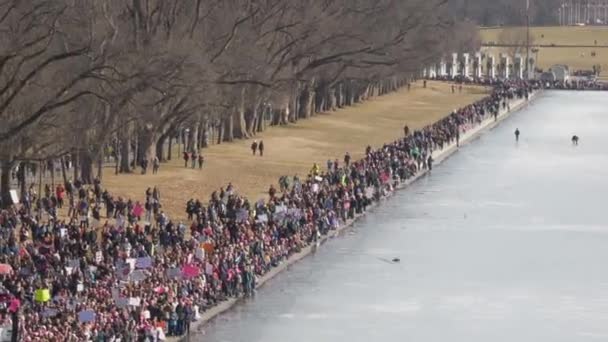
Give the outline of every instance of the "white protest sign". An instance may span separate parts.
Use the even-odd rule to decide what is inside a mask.
[[[147,276],[145,272],[142,270],[136,270],[132,272],[129,277],[132,282],[139,282],[145,280]]]
[[[205,273],[208,275],[212,275],[213,273],[213,265],[210,263],[206,263],[205,268]]]
[[[204,249],[199,247],[199,248],[196,249],[196,253],[195,254],[196,258],[202,261],[203,260],[204,260],[205,253],[204,255]]]
[[[153,262],[152,258],[148,257],[144,257],[140,258],[137,258],[136,261],[136,265],[135,263],[136,268],[145,269],[150,268],[153,266]]]
[[[140,306],[141,302],[141,298],[137,297],[130,297],[128,301],[128,305],[133,306]]]
[[[126,262],[129,266],[129,267],[131,270],[135,269],[136,261],[136,259],[134,258],[128,258],[127,257]]]
[[[367,187],[365,190],[365,196],[368,198],[372,198],[374,194],[374,188],[372,187]]]
[[[258,215],[258,221],[261,222],[268,222],[268,216],[265,214],[260,214],[262,215]]]
[[[14,205],[19,203],[19,197],[16,190],[11,190],[9,191],[10,193],[11,199]]]

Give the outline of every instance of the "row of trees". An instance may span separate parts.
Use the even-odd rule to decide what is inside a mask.
[[[0,150],[2,203],[10,203],[8,192],[11,171],[19,162],[59,158],[69,154],[75,166],[74,176],[91,183],[97,163],[100,177],[103,154],[111,149],[117,158],[116,172],[130,172],[132,161],[170,158],[172,137],[185,133],[189,151],[205,147],[213,139],[217,143],[252,137],[270,125],[283,125],[394,90],[404,83],[424,65],[451,50],[474,50],[478,41],[473,25],[454,22],[445,0],[148,0],[0,0]]]

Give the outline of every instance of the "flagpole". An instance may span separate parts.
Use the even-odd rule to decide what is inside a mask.
[[[531,0],[526,0],[526,53],[526,75],[525,79],[528,80],[530,77],[530,72],[529,67],[530,63],[529,59],[530,43],[530,33],[529,2]]]

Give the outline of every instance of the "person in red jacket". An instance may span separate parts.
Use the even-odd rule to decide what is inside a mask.
[[[65,194],[65,190],[63,186],[64,185],[59,184],[56,188],[56,196],[59,209],[60,207],[61,209],[63,205],[63,201]]]

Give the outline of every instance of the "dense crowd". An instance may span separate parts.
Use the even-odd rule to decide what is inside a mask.
[[[582,79],[578,80],[575,80],[563,82],[564,81],[556,81],[550,82],[546,81],[542,83],[543,88],[548,89],[571,90],[587,90],[604,91],[608,91],[608,82],[603,82],[595,80],[587,80]]]
[[[190,225],[173,221],[161,210],[159,189],[147,190],[145,204],[113,197],[102,189],[99,181],[88,187],[79,182],[70,183],[30,199],[39,206],[28,204],[0,212],[0,262],[12,269],[1,274],[4,306],[2,319],[6,321],[18,316],[20,336],[23,341],[152,341],[188,333],[191,322],[198,320],[202,312],[231,297],[251,294],[256,285],[256,280],[329,232],[336,229],[393,190],[396,185],[414,176],[419,170],[432,167],[431,153],[459,140],[460,134],[507,106],[510,99],[527,97],[533,86],[521,81],[493,83],[493,93],[480,101],[458,110],[436,123],[414,133],[405,128],[403,138],[376,149],[367,147],[364,159],[353,161],[348,153],[343,160],[328,161],[325,169],[315,164],[306,178],[281,177],[278,190],[272,185],[268,191],[268,200],[253,202],[238,194],[232,184],[213,193],[207,203],[192,199],[185,204]],[[63,205],[65,197],[71,209],[67,222],[57,218],[55,208]]]

